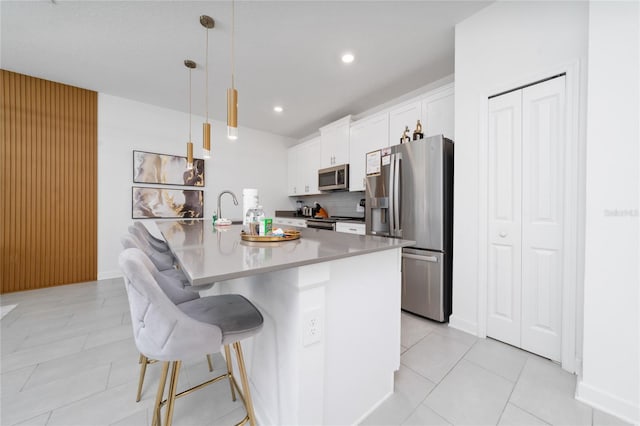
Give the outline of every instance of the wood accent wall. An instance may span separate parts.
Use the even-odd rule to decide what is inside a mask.
[[[0,211],[0,292],[5,293],[93,280],[97,280],[97,93],[0,69],[1,86],[0,91],[0,182],[2,205]]]

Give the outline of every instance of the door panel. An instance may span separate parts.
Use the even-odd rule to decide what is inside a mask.
[[[521,136],[521,93],[517,91],[489,100],[489,156],[488,160],[489,180],[489,204],[488,302],[487,335],[516,346],[520,346],[521,311],[520,307],[521,293]]]
[[[443,253],[412,249],[404,249],[402,256],[402,309],[439,321],[444,321],[443,302],[444,298],[443,279]]]
[[[400,172],[401,176],[401,195],[402,205],[400,223],[402,233],[396,236],[416,241],[415,247],[432,250],[444,251],[444,224],[443,211],[444,207],[443,182],[444,173],[443,169],[444,143],[442,137],[433,137],[398,145],[392,149],[401,154]]]
[[[564,170],[564,91],[565,77],[560,77],[523,89],[523,94],[522,225],[522,275],[523,279],[522,300],[522,347],[543,356],[559,361],[561,356],[561,306],[563,265],[563,230]]]

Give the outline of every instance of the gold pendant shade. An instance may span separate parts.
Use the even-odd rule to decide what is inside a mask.
[[[237,111],[238,93],[235,88],[228,88],[227,91],[227,118],[228,138],[232,140],[237,139],[238,135],[237,126]]]
[[[192,69],[196,68],[196,63],[193,61],[188,59],[184,61],[184,65],[188,68],[189,74],[188,94],[189,104],[189,138],[187,142],[187,169],[192,169],[194,161],[193,158],[193,145],[191,135],[191,73]]]

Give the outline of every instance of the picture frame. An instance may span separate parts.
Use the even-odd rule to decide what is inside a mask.
[[[157,153],[137,150],[133,150],[133,182],[136,183],[170,185],[190,186],[205,187],[204,159],[194,159],[194,167],[191,169],[187,169],[187,157]]]
[[[204,191],[200,190],[172,188],[152,187],[132,186],[132,219],[162,219],[167,218],[192,219],[203,218],[204,204]]]

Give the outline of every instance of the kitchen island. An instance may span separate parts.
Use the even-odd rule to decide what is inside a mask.
[[[243,343],[256,414],[259,424],[324,424],[337,425],[357,423],[393,392],[394,374],[400,364],[401,247],[412,245],[412,241],[379,237],[344,234],[323,230],[299,228],[301,238],[293,241],[266,243],[247,242],[240,239],[241,226],[213,227],[207,220],[155,222],[194,288],[203,288],[202,294],[240,293],[250,300],[261,310],[265,320],[263,328],[259,334]]]

